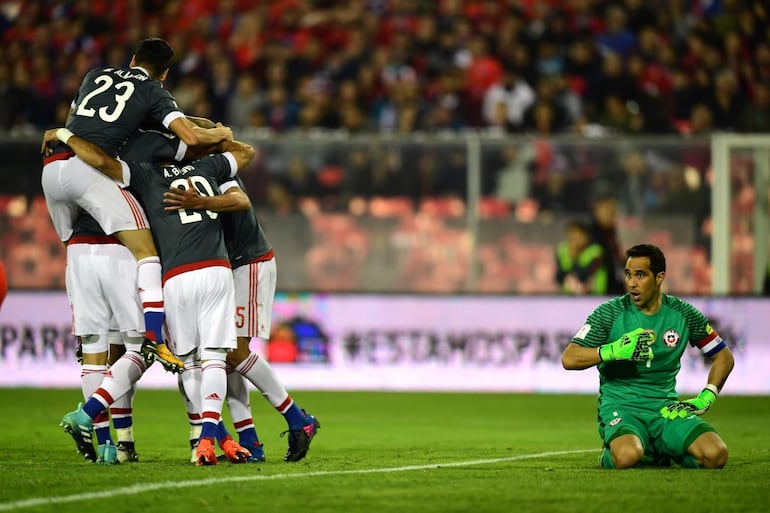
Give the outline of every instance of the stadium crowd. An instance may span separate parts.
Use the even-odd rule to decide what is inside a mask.
[[[97,65],[125,65],[137,40],[150,35],[168,38],[177,52],[167,84],[185,112],[220,120],[236,129],[261,128],[281,133],[322,128],[358,133],[370,131],[405,133],[483,128],[492,132],[571,133],[669,133],[696,134],[713,130],[770,131],[770,12],[761,0],[330,0],[88,0],[31,2],[7,0],[0,7],[0,130],[35,131],[62,123],[84,72]]]
[[[60,244],[51,231],[35,173],[19,175],[17,168],[36,165],[41,130],[63,124],[84,73],[97,65],[125,66],[141,38],[155,35],[169,40],[176,52],[166,84],[185,113],[222,121],[247,140],[265,133],[300,136],[259,138],[259,153],[245,179],[253,202],[277,223],[295,222],[291,230],[273,230],[276,246],[300,260],[278,281],[289,288],[335,290],[391,286],[430,291],[461,290],[467,267],[463,226],[468,188],[466,171],[473,160],[461,135],[474,130],[487,134],[477,159],[481,175],[479,213],[488,228],[477,257],[485,261],[480,291],[553,292],[552,252],[562,227],[518,233],[507,222],[527,223],[587,216],[597,195],[615,194],[623,234],[637,234],[642,226],[672,259],[692,264],[692,276],[707,275],[710,238],[710,153],[707,135],[713,131],[770,132],[770,12],[763,0],[87,0],[30,2],[7,0],[0,4],[0,135],[13,155],[1,166],[0,223],[6,260],[13,269],[14,286],[61,287],[61,269],[53,266],[41,273],[42,262],[59,263]],[[731,162],[737,214],[752,212],[753,190],[751,155],[734,154]],[[711,285],[709,277],[669,282],[675,290],[700,293]],[[389,270],[394,260],[407,278],[402,282],[379,269],[357,277],[350,269],[377,264]],[[341,137],[337,134],[395,134],[407,137]],[[419,134],[460,134],[424,142]],[[36,140],[25,148],[15,134]],[[499,268],[518,273],[502,281]],[[370,258],[385,240],[388,250]],[[667,133],[664,139],[640,137]],[[733,237],[751,238],[737,229]]]

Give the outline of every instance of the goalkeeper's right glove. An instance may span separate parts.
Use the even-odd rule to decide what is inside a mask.
[[[649,361],[653,359],[653,352],[651,346],[655,340],[654,332],[638,328],[625,334],[619,339],[613,342],[600,346],[599,351],[600,358],[603,362],[619,360],[637,361],[638,362]]]

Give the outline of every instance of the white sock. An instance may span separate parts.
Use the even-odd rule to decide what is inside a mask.
[[[110,406],[118,398],[129,392],[141,377],[146,369],[146,363],[141,355],[132,351],[128,351],[110,368],[110,373],[104,379],[100,388],[95,392],[95,396],[106,406]]]
[[[236,370],[253,384],[257,388],[273,407],[278,407],[283,404],[289,395],[287,391],[280,381],[268,362],[253,352],[237,366]]]
[[[81,368],[81,386],[84,398],[89,398],[100,386],[104,378],[107,368],[107,364],[83,364]]]
[[[233,422],[236,432],[240,432],[244,429],[254,427],[250,405],[249,390],[244,377],[237,372],[232,371],[227,373],[227,402],[231,418]]]
[[[222,360],[208,360],[202,363],[201,391],[200,395],[201,399],[201,408],[203,424],[212,423],[216,426],[220,422],[222,408],[227,392],[227,379],[225,367],[225,362]]]

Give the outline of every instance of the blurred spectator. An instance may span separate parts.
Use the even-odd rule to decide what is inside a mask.
[[[591,240],[591,235],[587,224],[579,220],[570,220],[567,225],[565,238],[557,246],[555,253],[557,267],[556,280],[562,292],[574,295],[597,294],[607,294],[607,270],[603,264],[602,247]]]
[[[465,86],[471,112],[470,125],[477,126],[481,125],[484,97],[490,87],[500,82],[504,75],[503,67],[495,55],[490,54],[487,41],[479,36],[473,36],[468,45],[469,55],[469,61],[466,69]]]
[[[738,88],[738,84],[735,75],[731,69],[723,69],[716,76],[714,83],[714,91],[710,106],[712,114],[713,127],[720,129],[731,130],[736,129],[743,109],[743,99]]]
[[[602,249],[603,266],[607,274],[607,294],[618,295],[625,292],[625,286],[622,278],[625,261],[618,235],[617,218],[617,200],[615,196],[601,190],[596,192],[597,196],[592,207],[592,218],[589,225],[592,242],[598,244]]]
[[[622,58],[619,54],[610,52],[603,55],[601,72],[593,78],[586,91],[586,103],[587,113],[595,119],[599,116],[605,106],[605,99],[609,96],[617,97],[621,103],[637,99],[639,94],[639,90],[633,80],[626,72]]]
[[[559,85],[558,75],[541,77],[537,84],[537,101],[524,111],[523,122],[526,129],[544,134],[553,134],[564,131],[571,125],[566,103],[571,99],[562,91],[562,96],[556,96],[561,92],[556,89]]]
[[[524,123],[524,115],[528,108],[534,104],[535,98],[535,92],[529,84],[518,76],[514,69],[506,68],[500,80],[489,87],[484,94],[482,107],[484,119],[487,124],[493,126],[498,126],[502,123],[510,128],[508,131],[521,130]],[[505,115],[501,120],[501,114]]]
[[[235,88],[232,94],[227,99],[225,105],[225,114],[224,118],[233,129],[239,129],[250,125],[252,121],[252,116],[263,108],[265,100],[254,76],[249,73],[241,73],[237,78]]]
[[[628,29],[627,24],[626,12],[621,6],[611,5],[607,8],[605,30],[596,35],[596,45],[602,53],[612,52],[622,57],[628,57],[636,48],[637,43],[635,34]]]
[[[532,147],[528,145],[525,145],[520,147],[510,146],[504,148],[502,152],[504,162],[504,166],[498,173],[497,183],[495,192],[495,196],[514,207],[530,196],[530,183],[531,179],[530,166],[532,156],[528,154]]]
[[[657,191],[653,187],[653,179],[646,158],[639,149],[634,149],[622,155],[620,161],[620,174],[615,169],[611,176],[618,178],[613,182],[618,193],[618,204],[620,213],[629,216],[642,216],[646,213],[656,208],[659,200]]]
[[[738,125],[739,130],[747,132],[770,132],[770,84],[766,83],[757,83],[754,87],[753,94],[751,101],[746,103],[743,107]]]

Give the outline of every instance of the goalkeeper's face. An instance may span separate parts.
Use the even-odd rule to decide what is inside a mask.
[[[628,291],[634,303],[641,311],[649,313],[654,313],[657,309],[660,303],[661,286],[665,273],[663,272],[654,275],[650,269],[650,259],[647,257],[632,257],[627,260],[625,268],[625,280]]]

